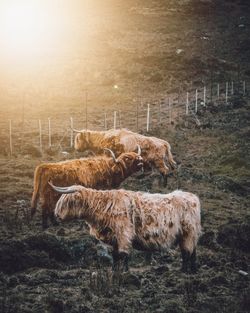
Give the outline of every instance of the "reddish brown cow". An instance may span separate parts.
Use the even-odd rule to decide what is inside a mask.
[[[143,167],[142,157],[140,155],[134,152],[129,153],[123,153],[116,159],[114,155],[110,158],[103,156],[92,158],[88,158],[71,160],[55,163],[48,163],[37,166],[34,175],[34,189],[31,204],[31,215],[33,216],[36,211],[37,203],[40,197],[42,212],[42,217],[43,229],[48,226],[47,221],[49,216],[52,223],[56,224],[54,217],[54,208],[59,196],[48,184],[50,180],[56,184],[63,186],[66,186],[76,184],[98,189],[108,189],[117,187],[128,177]]]
[[[97,131],[83,130],[79,131],[75,130],[78,133],[75,138],[75,149],[79,151],[91,150],[98,154],[103,153],[103,148],[106,147],[113,150],[116,156],[120,155],[122,153],[136,150],[138,144],[142,150],[142,155],[145,167],[156,168],[160,172],[164,179],[165,186],[167,182],[167,177],[171,169],[176,168],[176,163],[173,158],[170,145],[167,141],[154,137],[148,137],[131,131],[126,129],[112,129],[107,131]]]

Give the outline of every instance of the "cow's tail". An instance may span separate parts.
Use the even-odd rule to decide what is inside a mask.
[[[165,146],[166,149],[165,154],[165,158],[170,165],[172,169],[172,170],[177,169],[177,164],[173,158],[173,156],[171,151],[171,147],[169,143],[166,143]]]
[[[37,204],[39,198],[39,194],[41,181],[43,169],[41,166],[39,166],[35,169],[34,178],[34,186],[31,203],[31,217],[33,217],[36,212]]]

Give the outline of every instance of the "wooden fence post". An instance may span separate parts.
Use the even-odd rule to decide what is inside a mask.
[[[226,105],[228,102],[228,82],[226,82],[226,91],[225,95],[226,99]]]
[[[122,126],[122,117],[121,110],[118,111],[119,115],[119,127],[121,130]]]
[[[160,123],[161,125],[161,119],[162,121],[161,114],[161,101],[159,101],[158,114],[159,125]]]
[[[232,80],[231,85],[231,95],[235,94],[234,93],[234,82]]]
[[[105,111],[104,116],[104,130],[107,130],[107,114]]]
[[[72,149],[73,145],[73,117],[70,117],[70,125],[71,129],[70,134],[70,146]]]
[[[195,113],[197,113],[198,109],[198,91],[196,88],[195,97]]]
[[[49,143],[49,149],[51,146],[51,120],[52,119],[48,118],[48,129]]]
[[[117,113],[118,112],[114,111],[114,129],[116,129],[117,123]]]
[[[139,130],[139,105],[137,101],[136,110],[136,129],[138,133]]]
[[[23,93],[22,106],[22,129],[21,144],[21,151],[23,151],[23,147],[24,135],[24,129],[25,125],[24,121],[25,107],[25,100],[26,102],[25,95],[26,97],[25,93]]]
[[[179,86],[178,93],[178,97],[177,102],[179,106],[180,103],[180,98],[181,90],[181,86]]]
[[[88,92],[89,91],[85,90],[85,117],[86,131],[88,128]]]
[[[42,130],[41,121],[39,118],[38,122],[39,128],[39,143],[40,151],[42,154]]]
[[[172,122],[172,105],[170,101],[170,97],[168,97],[168,101],[169,111],[169,121],[171,125]]]
[[[220,85],[218,82],[217,87],[217,98],[219,101],[220,95]]]
[[[189,92],[187,92],[186,103],[186,115],[188,115],[189,111]]]
[[[147,133],[149,131],[150,117],[150,104],[148,104],[147,107],[147,127],[146,125]]]
[[[11,157],[13,153],[12,138],[12,122],[10,118],[9,123],[9,139],[10,151],[10,155]]]
[[[204,86],[203,99],[203,106],[206,106],[206,86]]]

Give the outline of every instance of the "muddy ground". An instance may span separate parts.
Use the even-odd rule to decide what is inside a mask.
[[[174,156],[181,164],[179,171],[169,178],[167,187],[163,188],[158,174],[154,172],[149,176],[136,175],[126,180],[121,186],[128,189],[155,192],[169,192],[178,188],[196,193],[201,198],[203,231],[197,250],[199,267],[198,274],[188,275],[180,272],[181,260],[178,248],[165,253],[156,253],[151,264],[145,264],[144,252],[133,251],[130,257],[130,272],[114,276],[111,271],[110,248],[102,245],[89,235],[86,226],[80,221],[64,223],[56,227],[51,226],[44,232],[41,228],[41,215],[39,211],[32,222],[29,217],[29,203],[32,192],[34,167],[41,162],[58,160],[64,158],[60,152],[48,150],[41,156],[38,147],[33,145],[32,134],[17,142],[12,159],[8,155],[8,138],[1,128],[0,192],[0,312],[185,312],[250,312],[249,264],[250,258],[249,169],[249,93],[244,96],[237,89],[226,105],[225,99],[208,101],[207,107],[200,107],[197,118],[176,115],[171,124],[159,120],[150,131],[152,135],[169,140]],[[211,81],[225,81],[232,78],[249,79],[249,6],[247,1],[137,1],[117,2],[115,7],[111,0],[103,12],[113,20],[109,25],[110,36],[103,49],[97,50],[88,62],[96,60],[96,67],[105,65],[106,81],[101,80],[102,75],[97,77],[100,92],[104,93],[103,106],[107,106],[111,98],[108,90],[118,79],[126,87],[121,89],[116,106],[120,105],[138,95],[136,90],[146,98],[160,99],[166,91],[176,93],[176,86],[195,87]],[[69,106],[65,103],[58,110],[58,115],[73,109],[82,113],[80,105]],[[2,110],[7,119],[11,116],[14,106]],[[38,104],[37,109],[29,112],[30,116],[37,116],[42,109]],[[94,109],[97,104],[98,95],[92,96],[90,103]],[[57,109],[52,103],[50,114],[57,114]],[[67,157],[73,158],[76,154],[69,150]],[[176,49],[183,49],[183,53],[176,55]],[[112,59],[107,59],[111,50],[113,54]]]

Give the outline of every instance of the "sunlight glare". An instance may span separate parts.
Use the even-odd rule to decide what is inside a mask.
[[[1,50],[10,58],[15,58],[15,59],[27,57],[33,57],[40,55],[52,45],[60,35],[62,24],[60,20],[63,17],[56,13],[55,9],[48,1],[30,0],[8,0],[4,1],[1,1],[0,8],[0,40]]]

